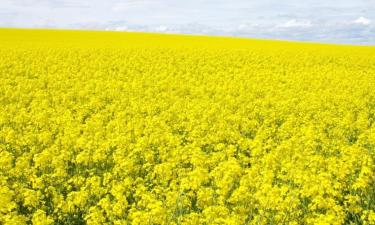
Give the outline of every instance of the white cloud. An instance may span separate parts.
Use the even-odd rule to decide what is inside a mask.
[[[261,26],[257,23],[242,23],[238,25],[237,29],[240,31],[244,31],[256,28],[256,27]]]
[[[11,0],[13,1],[8,1],[13,5],[19,7],[37,7],[56,8],[85,8],[89,6],[89,4],[84,2],[85,1],[64,0]],[[7,3],[6,1],[5,4]]]
[[[149,8],[151,7],[159,4],[159,2],[155,0],[151,1],[152,0],[132,0],[134,1],[130,1],[114,4],[113,8],[111,9],[115,12],[125,12],[131,10],[142,8]]]
[[[164,25],[160,25],[160,26],[155,27],[155,31],[162,32],[166,32],[168,29],[168,27]]]
[[[362,25],[366,25],[366,26],[371,24],[371,20],[361,16],[362,17],[360,17],[357,19],[353,21],[353,23]]]
[[[291,20],[290,20],[286,22],[279,25],[279,27],[286,28],[308,28],[313,26],[311,25],[313,25],[311,21],[307,20],[299,20],[293,19]]]
[[[118,31],[125,31],[129,30],[129,27],[127,26],[121,26],[117,27],[113,30]]]

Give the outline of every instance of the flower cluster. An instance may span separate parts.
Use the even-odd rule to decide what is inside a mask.
[[[9,225],[33,224],[37,225],[58,224],[234,224],[328,224],[375,224],[375,48],[310,44],[255,40],[132,33],[25,30],[5,30],[0,30],[0,224]]]

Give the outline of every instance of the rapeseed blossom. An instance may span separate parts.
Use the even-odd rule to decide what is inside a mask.
[[[0,224],[177,224],[333,224],[375,224],[375,48],[241,39],[131,33],[27,30],[2,29],[0,36]]]

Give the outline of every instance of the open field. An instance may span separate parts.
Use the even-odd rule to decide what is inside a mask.
[[[375,47],[343,46],[214,37],[166,35],[133,33],[27,30],[1,29],[0,34],[0,224],[8,225],[37,224],[249,224],[375,224]]]

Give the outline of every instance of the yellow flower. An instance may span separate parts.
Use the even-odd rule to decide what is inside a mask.
[[[374,203],[375,171],[374,147],[375,143],[374,110],[375,88],[375,47],[325,45],[215,37],[128,33],[0,29],[0,224],[164,224],[327,224],[331,225],[354,224],[375,225]]]
[[[53,224],[53,222],[54,222],[52,218],[46,215],[46,213],[42,210],[38,209],[33,215],[32,219],[32,223],[36,225],[46,225]]]

